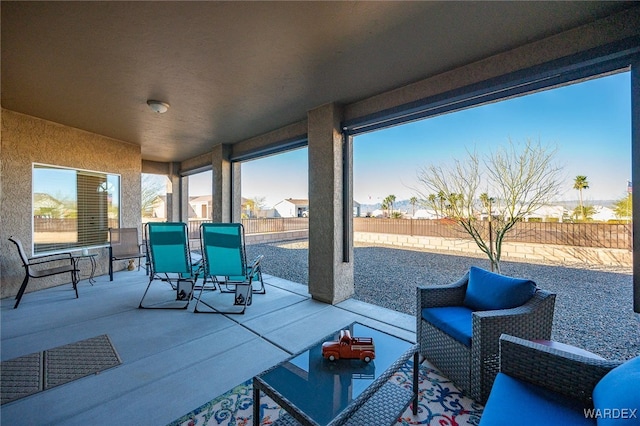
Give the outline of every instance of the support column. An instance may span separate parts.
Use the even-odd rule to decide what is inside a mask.
[[[640,187],[640,60],[636,56],[636,60],[632,62],[631,67],[631,125],[632,129],[631,136],[631,154],[632,191],[636,191],[632,195],[632,233],[633,283],[633,308],[635,313],[640,313],[640,198],[638,194]]]
[[[336,304],[352,296],[354,291],[353,246],[351,231],[352,214],[346,214],[345,205],[351,212],[352,167],[351,154],[351,144],[343,140],[340,125],[342,118],[342,108],[335,104],[328,104],[317,108],[308,112],[309,212],[309,292],[314,299],[327,303]]]
[[[169,171],[167,176],[169,181],[166,197],[166,209],[167,221],[174,222],[186,221],[188,218],[182,216],[187,214],[187,210],[182,207],[185,203],[188,205],[187,195],[183,196],[183,194],[188,194],[188,180],[180,177],[179,173],[180,163],[169,163]]]
[[[212,205],[213,211],[212,218],[213,222],[222,223],[228,223],[232,221],[232,204],[233,192],[232,165],[230,161],[231,145],[221,144],[214,147],[212,153]]]
[[[189,181],[188,177],[182,176],[179,179],[179,215],[177,221],[181,222],[188,223],[189,217],[189,211],[190,207],[189,202]]]
[[[240,223],[242,219],[242,208],[241,185],[241,164],[238,162],[231,162],[231,189],[232,193],[231,198],[231,212],[232,222],[236,223]]]

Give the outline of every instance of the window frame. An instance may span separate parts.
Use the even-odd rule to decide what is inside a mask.
[[[117,227],[121,227],[122,213],[121,203],[122,197],[122,175],[118,173],[113,173],[58,165],[38,162],[32,162],[31,185],[32,198],[31,209],[31,220],[32,252],[34,256],[53,254],[63,252],[76,251],[88,248],[98,248],[108,246],[108,230],[112,222],[116,222]],[[76,179],[74,192],[72,194],[75,198],[75,213],[76,237],[74,242],[57,242],[40,244],[43,248],[38,248],[39,244],[36,241],[36,194],[41,193],[36,191],[36,170],[42,169],[73,172]],[[108,182],[113,179],[117,179],[117,186],[112,190],[107,190],[107,194],[111,194],[113,201],[108,201],[105,205],[105,241],[99,243],[92,241],[85,243],[81,243],[79,228],[78,230],[80,217],[78,213],[80,201],[79,200],[77,175],[92,176],[99,178],[104,177],[104,182]],[[95,227],[90,227],[88,235],[90,238],[101,233],[102,229]],[[109,218],[112,207],[116,207],[117,218]],[[53,196],[48,191],[43,193]]]

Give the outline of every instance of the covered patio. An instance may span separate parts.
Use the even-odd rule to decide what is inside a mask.
[[[631,74],[631,185],[640,187],[637,160],[640,156],[639,101],[640,6],[632,2],[45,2],[2,2],[2,172],[0,210],[1,297],[16,295],[21,281],[21,263],[8,237],[20,238],[29,254],[86,249],[97,256],[98,274],[107,272],[107,227],[141,228],[141,173],[160,174],[169,180],[166,199],[167,221],[188,221],[188,176],[211,169],[213,222],[238,222],[241,217],[242,162],[305,147],[308,151],[309,243],[309,293],[316,300],[335,305],[353,295],[353,140],[356,135],[626,70]],[[64,198],[71,199],[82,192],[75,211],[70,214],[53,189],[46,194],[36,183],[49,181],[41,173],[76,173],[81,179]],[[51,241],[41,220],[65,220],[72,231]],[[634,276],[634,309],[640,312],[640,277]],[[60,279],[30,283],[29,290],[60,284]],[[640,220],[633,220],[634,247],[638,245]],[[634,270],[640,270],[640,255],[634,253]],[[640,212],[640,202],[635,196],[633,214]]]
[[[119,366],[8,403],[1,407],[1,424],[39,424],[92,425],[136,424],[160,425],[169,423],[344,326],[356,321],[415,342],[415,317],[351,299],[332,305],[312,300],[306,286],[266,275],[267,295],[255,295],[254,302],[244,315],[221,315],[195,314],[191,310],[168,310],[137,309],[148,280],[143,270],[117,272],[112,283],[106,275],[100,276],[92,287],[85,279],[79,283],[80,298],[76,300],[70,284],[27,294],[18,310],[13,309],[13,298],[2,299],[1,311],[2,361],[104,334],[108,335],[122,362]]]
[[[631,159],[633,187],[640,188],[640,6],[631,2],[41,2],[2,2],[2,123],[0,169],[1,344],[3,361],[107,333],[123,361],[118,367],[1,406],[3,424],[161,424],[168,423],[339,328],[356,320],[415,342],[415,318],[351,299],[354,293],[353,200],[353,139],[355,135],[622,71],[631,71]],[[141,228],[141,173],[159,174],[168,177],[167,220],[188,221],[188,176],[210,169],[214,222],[238,222],[241,217],[241,163],[303,147],[308,147],[309,248],[308,287],[268,275],[266,296],[259,296],[244,316],[197,315],[187,311],[158,311],[137,309],[148,279],[143,272],[116,272],[113,283],[108,279],[107,227]],[[38,168],[55,168],[81,173],[89,186],[84,208],[109,200],[106,177],[117,177],[117,209],[100,208],[82,218],[70,217],[83,232],[93,231],[100,240],[74,240],[63,249],[54,241],[52,251],[87,251],[96,257],[98,268],[95,286],[81,281],[78,300],[63,279],[33,280],[18,309],[11,308],[25,271],[8,237],[21,239],[29,256],[48,252],[36,242],[34,172]],[[634,311],[640,312],[640,253],[633,252]],[[633,200],[633,247],[640,245],[640,197]],[[159,104],[169,109],[159,115]]]

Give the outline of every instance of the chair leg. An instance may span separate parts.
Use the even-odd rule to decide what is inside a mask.
[[[143,303],[144,298],[145,298],[148,291],[150,287],[151,283],[154,280],[152,279],[151,279],[148,284],[146,289],[141,300],[140,301],[138,308],[141,309],[141,308],[145,308],[142,303]]]
[[[154,305],[143,306],[143,302],[149,290],[151,285],[154,280],[154,275],[150,275],[150,280],[139,304],[138,308],[141,309],[187,309],[191,300],[191,296],[185,300],[180,300],[178,297],[178,293],[176,293],[176,301],[180,301],[184,302],[184,305],[174,306],[164,306],[168,301],[161,302]],[[178,290],[175,287],[174,290]]]
[[[14,306],[15,310],[18,306],[20,302],[26,288],[27,284],[29,280],[29,275],[27,272],[17,295],[16,296],[16,302]]]
[[[110,281],[113,281],[113,264],[112,249],[113,248],[109,247],[109,271]]]
[[[247,306],[251,305],[252,301],[252,284],[250,280],[249,283],[238,283],[234,284],[235,288],[231,291],[222,291],[222,284],[218,283],[221,293],[234,293],[233,306],[241,307],[241,310],[221,310],[202,300],[201,299],[204,288],[204,282],[200,289],[200,293],[196,299],[196,303],[194,307],[194,313],[221,314],[244,314],[246,310]],[[198,305],[201,303],[211,309],[210,311],[206,311],[198,310]]]
[[[71,276],[73,288],[75,292],[76,298],[79,298],[78,289],[78,287],[77,289],[79,271],[71,271]]]
[[[252,288],[253,293],[256,294],[266,294],[266,289],[264,285],[261,269],[259,267],[257,271],[258,279],[257,281],[260,283],[260,286],[258,290],[255,290]]]

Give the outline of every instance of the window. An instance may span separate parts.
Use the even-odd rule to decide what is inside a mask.
[[[211,169],[203,172],[192,174],[187,176],[188,181],[189,203],[189,220],[193,221],[206,220],[211,220],[213,211],[212,198],[212,185],[213,173]]]
[[[167,220],[168,198],[167,193],[171,194],[171,183],[167,175],[161,175],[141,173],[141,209],[142,223],[159,220]]]
[[[308,202],[308,148],[304,147],[276,153],[268,156],[242,161],[241,166],[242,218],[284,217],[303,217],[309,209]],[[293,200],[297,202],[293,204],[288,201]]]
[[[120,176],[98,172],[65,168],[50,165],[34,164],[32,176],[33,188],[33,228],[34,254],[94,246],[101,246],[108,243],[108,227],[119,227],[120,203]]]

